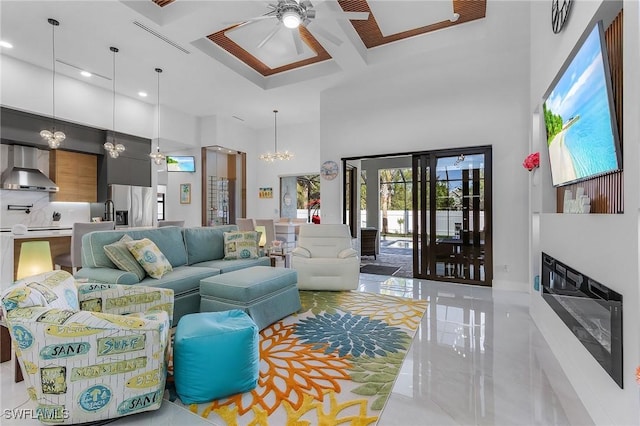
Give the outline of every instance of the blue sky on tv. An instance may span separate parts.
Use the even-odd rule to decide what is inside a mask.
[[[565,122],[581,112],[577,109],[586,104],[592,96],[602,90],[605,83],[603,63],[599,28],[596,24],[593,29],[576,55],[554,88],[546,102],[546,106],[555,114],[559,114]]]

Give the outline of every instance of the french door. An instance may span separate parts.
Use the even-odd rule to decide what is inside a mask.
[[[491,146],[442,150],[414,154],[412,158],[413,194],[413,277],[435,280],[449,281],[490,286],[492,281],[491,194]]]

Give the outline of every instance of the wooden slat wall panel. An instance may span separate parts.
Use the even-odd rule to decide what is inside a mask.
[[[584,193],[591,198],[591,213],[615,214],[624,212],[624,185],[623,172],[619,171],[577,183],[558,188],[556,192],[557,200],[557,213],[563,213],[564,190],[571,190],[574,197],[578,188],[584,188]],[[623,130],[623,57],[622,53],[623,33],[623,13],[622,11],[605,31],[605,40],[611,72],[614,103],[620,140],[621,150],[624,153],[622,140]]]
[[[174,2],[176,0],[152,0],[155,4],[161,7],[167,6],[168,5]]]
[[[564,193],[565,190],[571,190],[574,199],[578,188],[584,188],[584,194],[590,197],[591,201],[591,213],[605,213],[610,214],[623,213],[624,209],[623,190],[623,171],[608,174],[600,177],[575,184],[562,187],[557,189],[557,213],[563,213]]]

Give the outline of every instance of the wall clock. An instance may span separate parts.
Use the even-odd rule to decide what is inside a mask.
[[[552,0],[552,12],[551,17],[552,29],[555,34],[560,33],[564,26],[568,17],[570,11],[572,0]]]
[[[338,174],[338,165],[336,162],[332,161],[326,161],[322,164],[320,173],[322,177],[326,180],[333,180]]]

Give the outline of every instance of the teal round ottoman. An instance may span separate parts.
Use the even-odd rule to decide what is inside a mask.
[[[184,404],[207,402],[235,394],[249,391],[256,388],[259,370],[259,351],[258,328],[251,318],[242,310],[230,310],[229,311],[196,313],[183,316],[179,321],[174,337],[174,380],[177,393]]]

